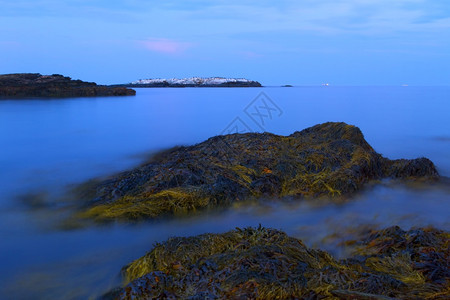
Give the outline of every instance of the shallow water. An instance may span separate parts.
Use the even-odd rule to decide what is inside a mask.
[[[450,176],[450,87],[302,87],[298,88],[230,88],[138,89],[137,97],[42,100],[0,100],[0,232],[1,236],[0,251],[0,295],[10,298],[50,298],[83,299],[100,294],[120,283],[119,272],[122,266],[147,252],[154,243],[175,235],[193,235],[208,232],[223,232],[238,226],[262,226],[279,228],[306,241],[308,245],[328,249],[338,256],[345,255],[345,251],[336,246],[350,230],[367,226],[380,227],[399,225],[404,227],[433,225],[450,230],[450,188],[445,185],[415,187],[385,182],[369,187],[346,203],[331,204],[326,201],[282,203],[273,200],[233,207],[225,211],[211,211],[180,219],[131,226],[119,225],[65,231],[56,227],[67,210],[60,200],[69,185],[129,168],[143,161],[153,152],[176,145],[197,143],[215,135],[237,129],[241,131],[266,131],[287,135],[310,126],[327,121],[342,121],[360,127],[369,143],[380,153],[389,158],[412,158],[425,156],[433,160],[442,175]],[[255,104],[263,117],[253,114]]]

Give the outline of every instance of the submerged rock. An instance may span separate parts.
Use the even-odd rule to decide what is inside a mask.
[[[373,232],[359,242],[359,247],[354,257],[338,261],[326,252],[306,247],[301,240],[290,237],[279,230],[260,228],[237,229],[223,234],[205,234],[194,237],[184,237],[172,238],[162,244],[158,244],[146,255],[124,267],[123,272],[126,286],[106,294],[104,298],[121,299],[206,299],[322,299],[327,298],[356,299],[449,299],[450,261],[449,241],[450,233],[430,228],[404,231],[397,227]]]
[[[114,87],[100,86],[92,82],[84,82],[80,80],[73,80],[69,77],[65,77],[57,74],[51,75],[43,75],[36,73],[24,73],[22,74],[12,74],[0,75],[0,97],[81,97],[104,96],[124,96],[133,95],[137,94],[134,90],[123,87]]]
[[[336,197],[349,195],[357,191],[368,181],[384,178],[435,178],[439,176],[432,162],[425,158],[410,160],[389,160],[377,153],[366,141],[362,133],[357,127],[343,123],[324,123],[287,136],[281,136],[268,133],[248,133],[213,137],[202,143],[188,147],[180,147],[161,153],[151,161],[135,169],[118,175],[95,186],[93,198],[80,216],[101,221],[118,219],[133,220],[183,213],[211,206],[227,205],[233,202],[264,197],[314,197],[325,196]]]

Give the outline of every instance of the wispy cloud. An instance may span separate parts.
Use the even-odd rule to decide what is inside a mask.
[[[139,44],[148,50],[165,54],[172,54],[170,55],[180,54],[184,53],[188,48],[192,47],[192,43],[182,42],[178,41],[169,39],[161,38],[150,38],[143,41],[139,41]]]
[[[450,14],[450,3],[428,0],[342,0],[338,1],[330,0],[281,0],[276,2],[263,0],[244,0],[240,1],[215,1],[200,7],[174,11],[186,24],[196,28],[202,26],[202,32],[214,34],[224,34],[295,30],[301,32],[316,34],[342,34],[389,35],[407,32],[422,32],[426,33],[447,28],[446,22],[441,22]],[[217,26],[204,27],[203,22],[208,22]]]
[[[264,57],[265,56],[261,54],[253,51],[243,51],[239,52],[240,55],[245,58],[251,59],[255,59]]]
[[[378,34],[383,35],[395,33],[414,32],[428,33],[448,29],[448,19],[450,12],[450,1],[424,0],[301,0],[280,0],[275,2],[268,0],[219,0],[213,1],[199,0],[188,2],[168,0],[157,3],[141,0],[131,0],[118,3],[104,0],[69,0],[65,1],[51,0],[27,0],[1,1],[0,17],[33,16],[41,21],[43,16],[62,16],[99,21],[102,20],[111,23],[123,23],[130,22],[129,26],[135,28],[137,24],[142,28],[157,27],[161,36],[175,36],[172,24],[178,24],[175,34],[186,35],[228,35],[228,34],[294,30],[314,34]]]

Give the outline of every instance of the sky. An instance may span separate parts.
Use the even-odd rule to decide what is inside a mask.
[[[0,0],[0,74],[34,72],[45,74],[62,74],[73,78],[105,84],[124,83],[139,79],[156,78],[210,77],[214,76],[245,78],[259,81],[264,85],[319,85],[324,82],[333,85],[450,85],[450,0],[263,0],[194,1],[108,0]]]

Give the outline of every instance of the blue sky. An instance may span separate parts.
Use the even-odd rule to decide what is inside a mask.
[[[0,0],[0,73],[35,72],[46,74],[58,73],[81,79],[105,84],[128,82],[138,79],[201,76],[243,77],[260,81],[266,85],[294,84],[299,85],[316,85],[326,82],[335,85],[450,85],[450,0],[283,0],[197,1],[87,0]]]

